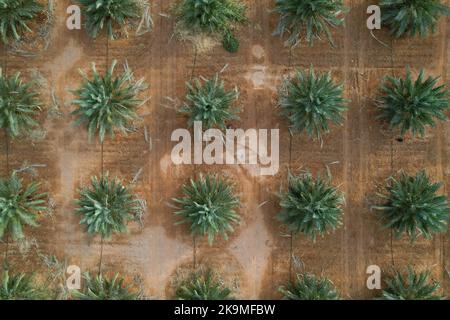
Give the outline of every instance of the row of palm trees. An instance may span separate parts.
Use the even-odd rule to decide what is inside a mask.
[[[447,298],[440,293],[440,283],[431,279],[430,271],[415,272],[410,266],[406,272],[394,270],[386,278],[384,288],[376,299],[391,300],[443,300]],[[142,289],[132,282],[122,277],[118,273],[109,275],[101,274],[93,275],[84,273],[84,290],[71,290],[67,298],[83,300],[135,300],[146,299]],[[217,273],[210,269],[201,268],[187,276],[178,283],[172,298],[179,300],[235,300],[235,293]],[[330,279],[308,273],[299,273],[294,280],[289,282],[277,289],[285,300],[339,300],[344,298]],[[7,268],[1,276],[0,300],[18,300],[51,299],[55,297],[55,293],[48,287],[38,284],[32,275],[21,273],[11,275]]]
[[[82,72],[83,81],[79,89],[74,91],[76,97],[72,102],[76,109],[71,113],[76,119],[74,124],[86,126],[90,138],[98,137],[102,143],[108,133],[112,138],[117,131],[126,134],[139,118],[138,109],[146,101],[139,98],[139,94],[148,87],[143,79],[135,79],[132,70],[125,64],[123,73],[115,75],[116,61],[112,65],[103,75],[98,73],[93,63],[91,77]],[[400,236],[406,234],[414,240],[421,234],[429,238],[436,232],[445,232],[449,211],[446,197],[436,195],[443,184],[432,183],[424,171],[412,176],[403,173],[390,179],[385,194],[380,195],[382,204],[373,208],[381,211],[387,220],[387,226],[391,228]],[[293,132],[305,132],[314,137],[321,137],[324,131],[329,131],[329,122],[342,123],[345,108],[341,85],[335,85],[330,74],[315,74],[312,68],[307,72],[297,71],[293,78],[285,80],[280,91],[279,106],[289,122]],[[279,218],[291,231],[304,233],[314,239],[318,235],[322,236],[337,228],[342,221],[344,197],[332,185],[330,176],[324,178],[319,175],[315,178],[309,172],[298,175],[289,175],[289,189],[279,197],[283,211]],[[424,134],[427,125],[435,125],[435,119],[446,119],[444,112],[450,104],[449,93],[444,86],[437,86],[437,78],[425,79],[422,71],[414,82],[409,72],[405,79],[389,78],[382,87],[378,105],[381,119],[389,120],[391,126],[401,128],[402,133]],[[184,198],[174,199],[180,209],[176,214],[192,224],[193,235],[208,236],[211,244],[217,234],[226,235],[239,220],[236,210],[240,202],[232,190],[232,184],[227,178],[214,175],[201,176],[183,187]],[[204,128],[225,128],[232,121],[237,119],[235,104],[239,95],[236,87],[228,92],[217,74],[212,80],[204,79],[188,83],[186,101],[178,110],[188,115],[188,125],[201,120]],[[38,124],[35,119],[42,105],[31,84],[22,81],[19,73],[10,77],[0,74],[0,126],[8,136],[15,138],[32,130]],[[92,217],[86,212],[84,221],[91,221],[94,226],[88,229],[97,232],[105,227],[99,218],[111,224],[114,220],[107,215],[125,222],[132,214],[135,204],[126,202],[132,198],[128,193],[119,196],[119,192],[127,189],[118,181],[105,175],[92,181],[92,185],[98,199],[89,193],[83,194],[87,202],[95,200],[117,209],[117,213],[107,209],[97,212],[99,205],[80,202],[80,208],[92,208]],[[14,173],[8,183],[13,186],[17,178]],[[101,235],[109,237],[111,232],[105,229]],[[114,226],[112,230],[121,231],[122,226]],[[111,203],[120,200],[122,205]]]
[[[115,74],[116,61],[104,74],[100,74],[93,63],[91,77],[82,72],[83,80],[73,99],[75,124],[84,126],[88,131],[90,139],[98,136],[102,144],[107,134],[113,137],[116,132],[127,134],[133,126],[134,121],[139,119],[138,110],[145,102],[138,95],[148,87],[143,78],[136,80],[130,68],[125,64],[123,73]],[[446,198],[436,194],[443,185],[432,183],[424,171],[412,176],[403,173],[390,179],[385,194],[380,195],[382,205],[373,207],[382,212],[389,226],[400,236],[406,234],[414,240],[421,234],[429,238],[436,232],[445,232],[449,211]],[[320,139],[323,134],[330,131],[330,123],[341,124],[344,118],[342,114],[346,109],[342,86],[334,83],[330,74],[316,74],[311,66],[308,72],[296,71],[295,75],[283,81],[279,96],[279,108],[290,124],[292,133],[305,131],[311,137]],[[446,120],[445,111],[450,104],[450,92],[437,84],[438,78],[425,78],[423,71],[415,81],[408,70],[405,79],[388,77],[382,85],[377,103],[380,118],[386,121],[394,128],[399,128],[401,133],[424,134],[427,126],[434,126],[436,119]],[[294,233],[302,232],[315,239],[317,235],[323,236],[341,225],[342,221],[344,197],[331,185],[331,177],[314,177],[309,173],[289,176],[289,188],[281,197],[282,213],[279,218]],[[176,214],[192,225],[191,230],[193,235],[208,236],[211,244],[217,234],[225,236],[233,230],[232,225],[238,223],[239,215],[235,212],[240,200],[233,194],[232,181],[217,175],[201,175],[183,188],[184,198],[174,199],[180,210]],[[240,94],[236,88],[227,90],[217,74],[211,79],[195,79],[187,84],[186,102],[179,108],[180,112],[187,115],[187,122],[190,126],[196,121],[202,121],[203,128],[225,128],[230,122],[238,120],[236,103]],[[18,73],[10,77],[0,74],[0,125],[8,136],[15,138],[30,131],[38,124],[35,119],[43,106],[30,83],[23,82]],[[110,208],[100,209],[125,223],[133,215],[134,205],[126,201],[132,198],[129,194],[118,195],[125,188],[116,178],[112,179],[106,175],[94,179],[92,185],[97,197],[87,192],[87,202],[95,199],[117,209],[118,213],[112,213]],[[111,230],[120,231],[124,227],[117,225],[108,230],[96,219],[101,218],[110,223],[115,220],[97,212],[99,205],[80,202],[80,208],[93,207],[92,217],[86,212],[84,221],[91,221],[95,227],[87,226],[94,233],[101,231],[103,236],[111,237]],[[111,205],[111,199],[122,201],[122,205]],[[16,181],[13,174],[11,181]]]

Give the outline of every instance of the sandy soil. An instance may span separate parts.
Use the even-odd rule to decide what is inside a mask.
[[[421,240],[413,246],[406,240],[394,240],[389,231],[380,230],[378,219],[369,207],[376,187],[398,169],[413,171],[424,168],[437,180],[446,181],[445,193],[449,194],[450,174],[450,125],[441,124],[423,139],[406,139],[401,143],[394,134],[384,131],[376,120],[373,102],[380,80],[387,74],[402,75],[407,64],[416,70],[424,67],[429,74],[441,75],[444,81],[450,77],[449,50],[450,23],[443,20],[436,35],[428,39],[392,40],[383,30],[375,33],[387,48],[373,38],[365,27],[366,9],[372,1],[346,0],[352,9],[346,20],[346,26],[335,33],[336,48],[332,49],[327,43],[318,43],[312,48],[301,46],[291,51],[284,47],[281,40],[271,36],[277,20],[270,13],[274,0],[248,1],[250,23],[240,31],[241,50],[233,56],[218,47],[208,54],[197,54],[189,44],[170,40],[173,28],[172,21],[158,13],[167,13],[169,1],[153,1],[154,31],[141,37],[110,41],[105,38],[90,40],[83,31],[68,31],[65,26],[65,10],[69,0],[57,2],[57,17],[49,49],[34,59],[2,54],[1,60],[8,73],[20,70],[28,78],[38,69],[60,100],[62,117],[43,116],[46,137],[40,141],[11,141],[8,155],[11,168],[18,168],[25,162],[46,165],[39,169],[39,175],[57,205],[53,217],[42,220],[42,227],[29,232],[43,250],[88,270],[98,268],[100,253],[100,238],[91,239],[83,232],[73,211],[78,188],[104,169],[129,181],[141,170],[134,190],[149,204],[143,228],[132,224],[129,233],[104,244],[103,269],[120,271],[128,275],[141,274],[148,297],[170,298],[169,285],[177,270],[208,261],[213,262],[218,272],[238,280],[238,298],[280,298],[276,288],[302,270],[323,274],[332,279],[346,298],[370,298],[378,293],[366,288],[366,268],[374,263],[386,270],[411,264],[419,268],[430,268],[449,292],[450,279],[444,272],[450,265],[449,235],[438,236],[432,241]],[[237,85],[241,92],[242,128],[280,128],[281,171],[275,177],[261,177],[254,174],[254,168],[242,166],[174,166],[170,160],[172,130],[186,127],[185,119],[168,107],[166,97],[183,99],[186,83],[192,76],[210,76],[228,65],[223,75],[227,83]],[[72,126],[70,114],[71,92],[80,84],[79,67],[87,71],[91,61],[103,70],[113,59],[127,61],[138,77],[144,76],[150,85],[148,94],[152,99],[141,109],[145,119],[136,132],[104,144],[103,153],[99,142],[88,143],[85,131]],[[301,135],[290,136],[286,124],[275,109],[277,88],[283,75],[297,68],[308,68],[311,64],[322,70],[331,70],[334,77],[344,83],[347,97],[352,100],[344,126],[333,129],[333,133],[325,138],[323,147]],[[313,243],[301,236],[291,238],[274,219],[279,210],[276,194],[286,182],[287,170],[309,169],[314,172],[323,171],[328,165],[336,183],[346,193],[345,226],[332,235]],[[204,239],[192,239],[186,227],[174,226],[175,218],[168,202],[180,193],[180,187],[191,175],[209,171],[223,171],[235,179],[244,204],[241,210],[243,222],[228,242],[220,241],[211,248]],[[0,173],[6,175],[6,154],[2,151]],[[12,258],[22,259],[14,244],[10,249]],[[5,137],[0,135],[0,147],[6,151]],[[49,102],[49,88],[42,97]]]

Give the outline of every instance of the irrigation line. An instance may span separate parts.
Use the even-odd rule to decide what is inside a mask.
[[[294,248],[294,244],[293,242],[294,234],[292,230],[290,233],[290,248],[289,267],[289,279],[292,280],[293,262]],[[292,164],[292,150],[293,138],[292,133],[290,133],[289,146],[289,169],[288,167],[289,175],[291,170]],[[288,175],[288,189],[289,187],[289,177]]]
[[[290,235],[290,245],[289,266],[289,280],[292,281],[293,269],[293,261],[294,249],[294,245],[293,240],[294,234],[291,230]],[[289,158],[288,171],[290,172],[292,165],[292,152],[293,138],[293,134],[290,130],[289,133]],[[288,68],[290,69],[292,66],[293,50],[290,46],[289,53]],[[288,188],[289,186],[289,181],[288,182]],[[288,180],[289,180],[289,176],[288,175]]]
[[[194,45],[194,56],[192,70],[190,80],[192,80],[195,74],[195,69],[196,69],[198,54],[198,50],[197,46]]]
[[[289,50],[289,54],[288,65],[289,68],[292,67],[292,63],[293,55],[292,51],[293,51],[292,45]]]
[[[391,170],[390,175],[392,176],[394,173],[394,148],[393,143],[394,135],[391,135],[390,150],[390,166]],[[393,231],[391,228],[390,233],[390,245],[391,259],[391,263],[393,267],[395,264],[394,258],[393,241]]]
[[[6,46],[4,44],[3,48],[4,52],[4,60],[3,64],[4,64],[3,68],[3,72],[5,76],[6,76],[8,64],[8,50]]]
[[[101,171],[102,177],[104,174],[104,140],[102,140],[101,143]],[[109,36],[107,36],[106,47],[106,70],[109,70]]]
[[[394,134],[392,133],[390,146],[390,150],[391,154],[390,153],[391,160],[390,158],[391,175],[395,174],[394,173],[394,141]],[[390,236],[391,262],[392,266],[395,266],[394,252],[393,245],[393,238],[394,238],[393,234],[393,230],[391,228]],[[391,48],[390,46],[391,52],[391,68],[392,76],[395,76],[394,67],[394,44],[392,39],[391,41]]]
[[[390,233],[390,244],[391,258],[391,262],[392,266],[395,266],[394,254],[393,243],[393,231],[391,228]],[[391,168],[391,175],[394,174],[394,152],[393,141],[394,137],[392,134],[391,141],[391,156],[390,162]]]
[[[395,266],[394,254],[393,247],[393,240],[394,236],[393,234],[393,230],[391,230],[390,233],[390,239],[391,255],[391,262],[392,266]]]
[[[103,251],[104,249],[104,238],[105,237],[101,236],[100,251],[99,265],[98,270],[98,274],[101,275],[102,273]],[[101,177],[103,180],[104,174],[104,142],[102,139],[101,144]],[[107,34],[106,43],[106,70],[110,69],[109,68],[109,37]]]
[[[105,237],[101,236],[101,240],[100,253],[100,257],[98,271],[98,275],[101,276],[102,272],[102,266],[103,252],[103,248],[104,238]]]

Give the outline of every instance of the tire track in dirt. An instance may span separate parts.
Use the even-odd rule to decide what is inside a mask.
[[[320,237],[314,242],[301,233],[294,238],[293,254],[296,272],[308,272],[331,279],[343,294],[346,295],[345,248],[345,226],[323,237]],[[315,176],[319,173],[324,174],[329,170],[333,178],[331,183],[342,190],[345,186],[344,168],[346,159],[344,159],[345,149],[343,138],[347,127],[343,126],[332,126],[330,133],[323,136],[323,142],[311,140],[305,133],[294,135],[292,145],[292,162],[291,166],[296,173],[302,170],[310,170]],[[312,65],[317,72],[331,72],[334,81],[345,84],[346,71],[344,67],[350,53],[345,36],[345,26],[333,30],[334,47],[326,40],[314,42],[313,46],[304,43],[293,50],[293,66],[302,69],[307,69]]]
[[[5,169],[5,174],[0,177],[1,178],[9,178],[10,170],[10,162],[9,158],[10,148],[10,141],[8,133],[6,129],[3,129],[2,131],[4,142],[4,155],[1,156],[5,158],[5,168],[1,167],[2,173]],[[8,50],[5,44],[2,44],[2,74],[6,76],[7,74],[7,68]],[[2,239],[1,243],[4,248],[3,264],[8,264],[9,242],[9,236],[6,236],[4,240]]]
[[[79,217],[74,214],[75,206],[74,201],[78,196],[77,188],[88,186],[91,176],[98,176],[101,172],[102,149],[96,137],[89,141],[85,127],[74,127],[70,113],[73,107],[71,101],[74,97],[72,91],[81,85],[81,77],[77,70],[83,70],[89,75],[91,71],[90,63],[95,63],[98,71],[102,74],[107,68],[105,61],[105,49],[106,37],[101,36],[97,39],[92,39],[88,37],[85,30],[68,30],[66,26],[66,8],[70,5],[70,1],[58,2],[56,18],[55,34],[49,47],[51,59],[45,59],[41,67],[49,76],[49,81],[54,87],[56,96],[61,100],[60,105],[61,117],[45,125],[50,128],[53,142],[56,146],[57,166],[59,170],[59,188],[52,191],[58,205],[55,217],[55,226],[51,237],[52,243],[47,249],[49,254],[56,254],[60,260],[67,259],[70,263],[78,265],[82,268],[82,272],[97,272],[100,268],[102,241],[95,237],[87,235],[85,228],[79,225]]]
[[[439,125],[439,144],[438,148],[440,151],[439,175],[440,181],[444,181],[443,192],[450,199],[450,192],[448,175],[449,171],[448,167],[450,162],[449,151],[449,138],[450,134],[448,121]],[[444,24],[444,21],[440,29],[442,33],[441,46],[441,65],[440,69],[442,74],[442,81],[447,84],[447,88],[449,88],[450,73],[449,75],[450,65],[449,55],[450,51],[450,24],[447,17]],[[448,241],[450,234],[450,230],[445,234],[440,235],[440,254],[442,286],[445,294],[449,297],[450,291],[450,270],[448,267],[448,261],[450,261],[450,257],[447,257],[448,251]],[[446,0],[445,3],[450,6],[450,1]]]
[[[290,234],[290,238],[289,259],[289,281],[294,281],[293,274],[293,270],[294,248],[294,234],[291,230]],[[288,172],[291,173],[292,169],[293,143],[293,133],[289,131],[289,153]],[[293,55],[292,48],[289,48],[289,62],[287,67],[290,72],[292,68],[292,63]],[[295,72],[295,70],[292,71]]]
[[[194,79],[197,65],[198,51],[198,47],[194,44],[193,43],[194,51],[193,60],[190,74],[190,78],[189,81],[191,81]],[[193,247],[193,259],[192,263],[193,267],[193,271],[195,272],[197,268],[197,238],[194,234],[192,237],[193,239],[192,243]],[[198,169],[199,169],[197,164],[194,164],[194,168],[193,171],[194,177],[191,178],[197,178],[199,173]],[[184,96],[183,99],[184,101]]]
[[[353,22],[355,19],[354,15],[356,15],[356,21],[359,22],[358,15],[356,14],[350,13],[346,15],[345,24],[342,32],[344,32],[345,36],[343,53],[344,57],[343,67],[344,71],[343,79],[344,89],[348,97],[349,87],[353,73],[350,68],[353,56],[355,53],[354,48],[351,47],[351,39],[350,35],[353,28]],[[343,247],[343,265],[342,269],[343,273],[342,275],[343,279],[342,284],[344,288],[340,290],[343,295],[348,296],[349,294],[350,281],[349,260],[349,251],[353,253],[353,247],[350,246],[348,229],[347,228],[348,223],[346,209],[344,206],[344,231],[342,234],[341,243]],[[349,139],[350,135],[350,125],[348,113],[353,111],[350,109],[346,112],[343,133],[343,157],[342,169],[343,183],[341,190],[346,198],[347,197],[349,188],[349,171],[348,169],[350,160],[349,157],[350,143]],[[346,3],[348,7],[353,8],[355,7],[354,2]]]
[[[6,165],[1,167],[0,172],[2,177],[6,177],[8,172],[9,172],[9,158],[8,154],[9,152],[9,148],[6,136],[6,131],[2,129],[2,141],[4,144],[4,146],[2,146],[2,150],[4,150],[4,153],[0,154],[0,158]],[[2,45],[1,54],[1,64],[2,72],[5,72],[7,65],[7,51],[6,47],[3,43]]]
[[[346,89],[348,93],[348,97],[351,101],[347,114],[345,148],[345,162],[344,169],[346,196],[347,202],[344,222],[345,226],[345,244],[346,248],[345,269],[345,275],[347,286],[347,295],[351,298],[360,297],[363,293],[362,286],[364,282],[365,257],[364,242],[365,232],[363,215],[367,213],[364,207],[365,189],[364,183],[368,178],[368,162],[370,138],[368,131],[368,122],[365,111],[368,105],[367,96],[365,57],[368,45],[367,30],[362,27],[365,23],[365,3],[353,1],[349,4],[353,10],[346,18],[346,47],[352,53],[346,55],[346,67],[349,68],[346,73]],[[359,31],[356,38],[352,33],[357,27]]]
[[[447,123],[439,123],[437,127],[436,146],[437,151],[436,162],[437,169],[436,176],[438,180],[444,182],[442,190],[444,194],[448,195],[448,187],[446,183],[446,175],[445,160],[447,159],[445,145],[447,135],[446,132]],[[440,35],[439,45],[441,45],[439,67],[439,75],[442,79],[442,82],[449,86],[448,81],[447,69],[448,57],[448,39],[450,35],[448,31],[449,22],[448,18],[444,18],[439,28]],[[450,280],[450,274],[446,274],[445,257],[445,247],[446,233],[438,235],[439,243],[436,249],[436,256],[439,261],[440,268],[438,278],[444,289],[446,293],[446,284],[447,280]],[[450,1],[446,0],[446,5],[450,4]]]
[[[269,261],[272,250],[271,245],[273,237],[266,225],[264,208],[270,200],[264,194],[267,187],[267,182],[274,178],[258,176],[258,169],[251,166],[234,166],[233,170],[236,175],[236,181],[239,181],[243,205],[242,213],[243,222],[230,244],[228,249],[240,263],[242,271],[241,297],[249,299],[259,299],[264,288],[262,282],[269,266]],[[241,97],[244,108],[239,128],[271,129],[277,127],[268,123],[273,112],[273,106],[270,99],[273,83],[272,69],[269,53],[269,46],[266,42],[265,31],[266,23],[271,16],[268,10],[268,6],[257,7],[249,4],[248,17],[255,23],[243,29],[240,36],[242,45],[240,50],[244,58],[239,61],[234,61],[230,58],[232,65],[225,73],[226,80],[230,86],[237,80],[241,93]],[[252,70],[263,70],[260,77],[258,71],[252,74]],[[268,100],[262,103],[262,99]],[[277,292],[271,292],[272,296]],[[266,110],[267,105],[270,109]]]

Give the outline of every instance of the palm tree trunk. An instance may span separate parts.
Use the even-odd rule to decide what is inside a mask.
[[[190,80],[192,80],[193,79],[195,75],[196,65],[197,65],[198,51],[196,44],[194,47],[194,56],[192,70]]]
[[[6,167],[7,175],[11,174],[10,173],[9,171],[10,171],[9,155],[10,151],[9,144],[10,143],[9,134],[7,130],[8,129],[4,129],[5,135],[5,145],[6,163]]]

